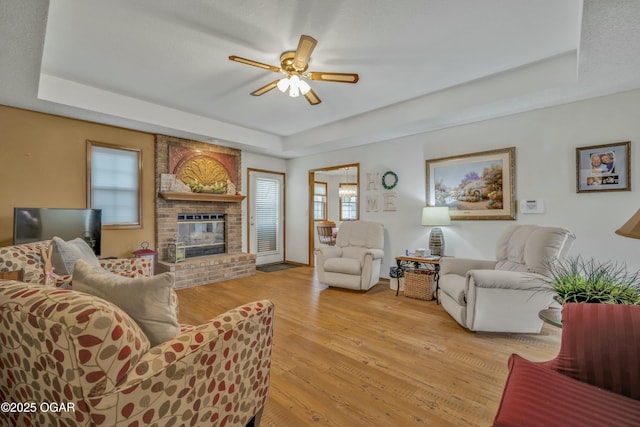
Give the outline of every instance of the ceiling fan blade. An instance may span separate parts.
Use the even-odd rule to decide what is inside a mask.
[[[320,103],[321,103],[321,101],[315,92],[311,89],[304,95],[305,97],[311,105],[316,105]]]
[[[279,82],[279,79],[278,79],[262,87],[251,93],[251,95],[255,96],[259,96],[277,87],[277,83]]]
[[[296,50],[294,58],[292,64],[294,68],[301,71],[306,69],[309,60],[312,52],[318,42],[313,37],[306,35],[301,35],[298,46]]]
[[[253,66],[265,69],[270,71],[277,72],[281,72],[280,68],[270,65],[262,63],[233,55],[228,57],[230,58],[229,59],[233,61]]]
[[[359,79],[359,75],[356,73],[343,73],[321,72],[309,72],[306,76],[312,80],[328,81],[333,82],[356,83]]]

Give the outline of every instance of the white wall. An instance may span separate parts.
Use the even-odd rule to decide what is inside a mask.
[[[425,160],[515,146],[516,150],[516,199],[542,198],[547,212],[540,215],[518,214],[515,223],[562,226],[572,229],[577,237],[570,254],[626,263],[630,270],[640,270],[640,241],[613,234],[640,206],[636,193],[640,187],[640,148],[636,145],[640,135],[638,112],[640,108],[640,90],[619,94],[436,131],[359,147],[291,160],[287,160],[287,260],[308,263],[308,249],[307,173],[311,169],[349,163],[360,163],[361,191],[361,219],[379,221],[385,224],[385,257],[381,276],[388,277],[389,266],[395,265],[394,257],[416,247],[426,247],[429,229],[420,225],[421,208],[425,205]],[[626,141],[631,140],[631,179],[633,191],[590,193],[576,193],[576,147]],[[468,221],[454,221],[452,226],[443,228],[446,241],[446,255],[489,259],[494,258],[496,237],[513,221]],[[394,171],[398,176],[396,211],[367,212],[364,198],[368,195],[381,195],[382,191],[367,190],[366,173],[377,173],[381,176],[386,171]]]

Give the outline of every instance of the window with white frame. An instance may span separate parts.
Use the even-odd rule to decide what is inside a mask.
[[[358,218],[358,206],[357,183],[340,183],[339,186],[340,221],[357,220]]]
[[[141,149],[123,147],[115,145],[91,141],[87,141],[87,154],[88,206],[97,209],[102,209],[102,224],[104,228],[138,228],[142,226],[141,181],[142,172]]]
[[[327,219],[327,182],[319,182],[317,180],[314,184],[314,221],[323,221]]]

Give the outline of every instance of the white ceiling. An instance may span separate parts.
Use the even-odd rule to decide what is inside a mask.
[[[0,104],[227,145],[260,153],[289,158],[384,140],[640,87],[640,0],[402,0],[305,0],[107,0],[0,0]],[[248,95],[254,90],[278,78],[279,74],[227,60],[231,54],[278,66],[281,52],[295,49],[301,33],[311,35],[319,41],[309,64],[310,71],[359,72],[360,80],[356,85],[314,81],[309,82],[323,102],[311,107],[303,97],[293,98],[274,90],[258,98]]]

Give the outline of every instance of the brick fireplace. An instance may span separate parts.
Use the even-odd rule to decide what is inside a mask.
[[[236,278],[255,275],[255,255],[242,252],[242,218],[241,197],[208,197],[199,198],[196,194],[188,193],[183,197],[163,197],[160,186],[160,174],[175,173],[171,168],[170,151],[187,150],[191,153],[204,154],[220,161],[227,169],[236,168],[228,173],[231,181],[237,190],[241,189],[241,152],[238,150],[161,135],[156,135],[156,238],[158,257],[158,272],[171,271],[175,273],[176,288],[184,288]],[[186,215],[211,215],[212,211],[224,217],[224,233],[225,253],[191,257],[177,263],[169,262],[168,251],[169,244],[176,242],[179,238],[178,221]]]

